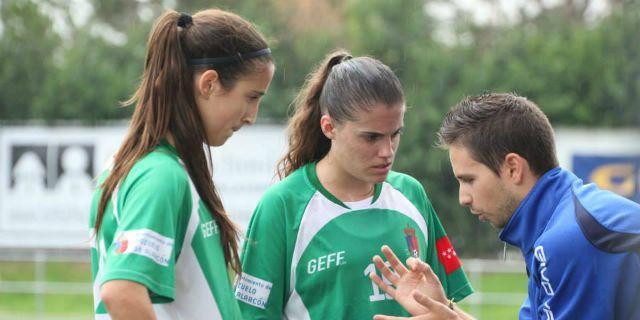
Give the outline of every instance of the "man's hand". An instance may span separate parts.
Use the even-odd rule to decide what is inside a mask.
[[[381,257],[376,255],[373,259],[376,268],[381,271],[382,275],[391,282],[392,286],[387,284],[374,272],[370,273],[370,278],[384,291],[392,297],[412,315],[424,314],[428,309],[416,301],[411,292],[416,290],[437,302],[446,306],[447,300],[440,281],[428,264],[414,258],[408,258],[407,263],[408,269],[404,266],[388,246],[382,246],[382,252],[391,266],[392,270],[385,264]]]
[[[381,315],[375,315],[373,320],[474,320],[473,317],[454,305],[450,307],[440,281],[428,264],[416,258],[408,258],[407,263],[408,268],[403,265],[388,246],[383,246],[382,251],[390,265],[391,270],[377,254],[373,259],[376,268],[380,270],[383,276],[391,282],[391,286],[387,284],[373,271],[369,277],[384,291],[392,297],[414,317],[397,317]]]

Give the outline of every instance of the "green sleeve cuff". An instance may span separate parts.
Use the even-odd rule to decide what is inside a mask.
[[[453,299],[456,303],[462,300],[466,297],[474,293],[474,289],[468,281],[465,285],[459,288],[450,294],[448,296],[449,299]]]

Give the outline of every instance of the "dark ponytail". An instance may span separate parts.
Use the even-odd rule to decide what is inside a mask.
[[[180,14],[170,10],[157,19],[155,23],[147,44],[148,49],[141,83],[132,97],[122,104],[127,105],[136,104],[136,109],[133,115],[128,133],[123,143],[115,155],[114,161],[108,177],[101,186],[102,191],[94,227],[96,235],[101,227],[105,209],[118,183],[126,176],[137,160],[152,150],[160,141],[168,131],[170,120],[174,115],[175,106],[189,104],[178,100],[185,97],[185,81],[190,82],[190,77],[186,77],[186,61],[181,49],[179,37],[179,30],[177,25]],[[175,94],[168,94],[168,86],[172,86],[171,90],[176,90]]]
[[[286,155],[278,162],[277,171],[279,177],[283,178],[306,164],[320,160],[328,153],[331,147],[331,142],[323,133],[320,126],[321,115],[327,114],[336,122],[356,120],[355,113],[361,110],[368,110],[377,103],[382,103],[389,107],[393,107],[404,102],[404,94],[399,80],[390,68],[375,59],[368,57],[352,57],[347,51],[339,50],[328,54],[322,63],[307,78],[303,87],[294,101],[294,113],[289,122],[287,131],[289,148]]]
[[[320,98],[328,76],[332,68],[344,61],[353,58],[348,52],[340,50],[331,53],[327,55],[321,64],[311,73],[307,77],[304,85],[296,97],[293,103],[294,109],[294,114],[290,120],[287,130],[288,136],[289,151],[279,162],[277,166],[278,176],[281,178],[288,176],[289,174],[305,164],[319,160],[326,155],[330,148],[330,141],[321,130],[320,125],[320,121],[322,114],[320,103]]]

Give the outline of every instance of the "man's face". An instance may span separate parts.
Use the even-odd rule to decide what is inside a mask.
[[[473,159],[468,149],[458,142],[449,147],[449,155],[454,174],[459,183],[459,201],[462,206],[469,207],[471,213],[475,215],[482,221],[486,221],[496,228],[502,228],[506,225],[520,203],[512,190],[512,186],[510,181],[504,178],[505,174],[498,175],[485,165]]]

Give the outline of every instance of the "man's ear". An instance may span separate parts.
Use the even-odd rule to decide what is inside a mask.
[[[502,166],[501,171],[501,175],[503,175],[507,178],[511,180],[514,184],[519,185],[523,183],[526,175],[530,170],[528,162],[525,158],[516,153],[508,153],[505,157]]]
[[[335,137],[335,121],[328,115],[322,115],[321,119],[320,120],[320,126],[322,131],[327,138],[331,140]]]
[[[209,69],[201,73],[196,79],[195,87],[197,95],[203,98],[208,99],[210,96],[218,94],[223,90],[217,71]]]

